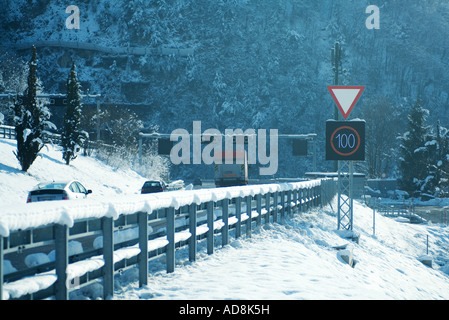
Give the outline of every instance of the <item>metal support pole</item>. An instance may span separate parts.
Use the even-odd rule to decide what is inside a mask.
[[[342,229],[345,230],[353,230],[353,161],[338,161],[338,224],[338,230]]]
[[[191,234],[191,236],[189,240],[189,261],[196,261],[197,243],[197,235],[196,231],[197,225],[197,207],[196,203],[194,203],[189,206],[189,230]]]
[[[113,218],[106,217],[102,219],[103,237],[103,257],[104,261],[103,272],[103,293],[104,299],[108,299],[113,296],[114,284],[114,258],[113,260],[114,252],[114,223]]]
[[[335,42],[335,46],[331,49],[331,59],[332,69],[334,73],[334,85],[339,85],[339,75],[342,69],[342,50],[341,46],[339,42]],[[338,121],[339,117],[339,114],[337,106],[334,106],[334,120]],[[338,171],[338,161],[334,161],[334,171]]]
[[[273,200],[274,200],[273,206],[274,210],[273,217],[273,222],[277,223],[278,219],[278,193],[277,190],[274,194]]]
[[[4,299],[3,292],[4,273],[4,267],[3,269],[4,263],[4,239],[1,235],[0,237],[0,301]]]
[[[265,216],[265,224],[268,224],[270,221],[271,208],[270,203],[271,199],[271,195],[268,191],[265,196],[265,207],[267,212]]]
[[[175,211],[174,207],[169,207],[171,208],[166,209],[166,222],[167,236],[168,244],[166,247],[166,255],[167,273],[171,273],[174,272],[175,264]]]
[[[148,284],[148,214],[149,213],[145,212],[138,213],[139,233],[139,244],[140,252],[138,256],[139,276],[139,287],[141,287]]]
[[[246,209],[248,217],[247,221],[246,222],[246,233],[247,237],[251,237],[252,219],[252,195],[251,197],[250,195],[246,197]]]
[[[285,193],[286,192],[282,191],[280,193],[281,200],[280,204],[282,208],[281,211],[281,223],[284,223],[286,210],[285,209]]]
[[[261,194],[257,194],[256,197],[256,208],[258,215],[256,218],[256,225],[259,226],[261,225],[262,207],[261,202],[262,196]]]
[[[236,208],[236,216],[238,220],[236,226],[236,230],[235,235],[236,239],[240,237],[241,235],[241,202],[242,198],[237,196],[235,204]]]
[[[223,199],[222,202],[222,220],[224,224],[221,231],[222,235],[222,246],[228,245],[229,241],[229,200],[227,199]]]
[[[295,213],[297,212],[297,207],[298,191],[299,190],[296,189],[292,190],[292,201],[294,205],[294,207],[292,207],[292,212]]]
[[[56,224],[54,228],[55,236],[55,266],[57,278],[55,285],[55,296],[56,300],[68,300],[67,272],[67,268],[69,260],[68,255],[68,237],[69,235],[68,226]]]
[[[208,228],[207,239],[207,252],[209,255],[213,254],[214,248],[214,203],[215,202],[211,201],[207,203],[207,224]]]

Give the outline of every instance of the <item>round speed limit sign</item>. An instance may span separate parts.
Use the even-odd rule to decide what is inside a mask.
[[[330,120],[326,122],[326,160],[354,160],[363,161],[365,158],[365,121],[334,121]]]

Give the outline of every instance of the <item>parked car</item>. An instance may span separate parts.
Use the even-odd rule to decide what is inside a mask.
[[[202,186],[202,179],[198,177],[196,178],[195,179],[193,183],[194,186]]]
[[[166,187],[165,183],[162,181],[156,180],[152,180],[150,181],[146,181],[142,187],[141,190],[141,194],[143,194],[161,192],[165,191]]]
[[[87,190],[79,181],[73,180],[68,181],[56,181],[40,183],[29,192],[27,199],[27,203],[34,202],[43,201],[64,200],[79,199],[86,198],[88,194],[92,194],[92,190]]]

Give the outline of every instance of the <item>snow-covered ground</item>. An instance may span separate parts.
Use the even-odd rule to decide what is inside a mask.
[[[202,250],[197,261],[189,264],[185,253],[179,252],[178,261],[179,265],[172,274],[168,274],[162,269],[151,274],[148,286],[139,289],[133,275],[122,274],[120,290],[116,291],[116,299],[275,299],[449,299],[449,268],[436,265],[435,260],[443,260],[449,256],[449,229],[438,226],[414,225],[397,222],[392,219],[376,215],[376,235],[372,236],[372,210],[356,202],[354,214],[355,229],[360,235],[359,244],[348,241],[340,236],[336,229],[336,218],[330,206],[307,213],[299,214],[284,224],[271,224],[263,227],[253,234],[253,238],[233,240],[228,246],[216,250],[213,256],[209,256]],[[352,250],[355,264],[353,269],[341,259],[341,252],[332,247],[348,244],[347,250]],[[424,265],[417,259],[426,254],[426,242],[429,235],[429,254],[434,260],[433,269]]]
[[[176,254],[177,264],[174,273],[166,274],[164,257],[149,262],[150,276],[147,287],[139,288],[137,268],[130,269],[117,276],[114,299],[309,299],[449,299],[449,266],[444,263],[449,257],[449,228],[437,225],[413,225],[376,215],[376,232],[373,237],[373,211],[360,203],[355,201],[354,216],[354,230],[361,235],[359,243],[346,240],[336,229],[337,221],[335,214],[336,204],[297,215],[283,224],[269,224],[253,231],[252,238],[232,238],[229,245],[222,248],[220,238],[216,242],[216,249],[213,255],[207,255],[204,241],[199,243],[197,262],[189,263],[187,249],[179,249]],[[28,173],[22,173],[12,152],[15,148],[14,141],[0,140],[0,206],[26,202],[26,192],[41,180],[77,178],[94,191],[93,197],[113,197],[119,194],[137,193],[145,178],[131,171],[114,170],[98,161],[80,156],[69,166],[64,165],[59,150],[51,147],[34,163]],[[71,299],[94,299],[102,296],[101,284],[95,284],[71,293]],[[339,251],[335,247],[347,245],[346,249],[352,251],[355,264],[353,268],[344,262]],[[433,269],[419,262],[419,258],[426,254],[427,235],[429,240],[429,256],[433,258]]]
[[[45,146],[40,155],[31,166],[27,173],[21,171],[18,161],[13,153],[16,149],[16,144],[15,140],[10,140],[0,139],[0,206],[7,205],[13,205],[19,203],[26,203],[28,191],[40,182],[56,180],[69,180],[74,179],[78,180],[88,189],[94,190],[92,194],[88,198],[94,198],[98,197],[140,193],[140,190],[146,178],[131,170],[117,170],[93,158],[80,155],[67,166],[63,160],[60,148],[49,145]]]

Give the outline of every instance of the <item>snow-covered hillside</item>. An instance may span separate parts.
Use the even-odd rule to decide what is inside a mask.
[[[147,286],[138,289],[138,269],[133,268],[116,277],[115,299],[276,299],[449,299],[449,265],[444,264],[449,258],[449,227],[437,225],[413,225],[396,221],[376,214],[376,233],[373,237],[373,214],[371,209],[356,201],[354,211],[354,230],[361,235],[359,243],[348,241],[336,230],[337,220],[335,213],[336,204],[298,215],[282,224],[268,224],[254,231],[252,238],[243,237],[235,241],[232,231],[230,244],[222,248],[220,238],[216,242],[216,249],[213,255],[207,255],[204,241],[199,243],[197,261],[193,263],[188,262],[188,253],[185,248],[177,250],[175,273],[166,274],[164,256],[149,263],[150,277]],[[12,152],[15,148],[13,141],[0,140],[0,206],[26,202],[26,191],[41,180],[77,178],[94,191],[93,197],[113,197],[118,194],[136,194],[145,178],[131,171],[114,170],[94,159],[80,156],[69,166],[65,165],[57,148],[49,147],[33,165],[28,173],[22,173]],[[102,296],[101,284],[95,284],[71,293],[71,299],[95,299]],[[352,251],[355,262],[354,269],[345,263],[337,247],[346,245],[346,250]],[[429,255],[433,260],[433,269],[419,262],[419,258],[426,254],[427,235],[429,240]]]
[[[111,196],[119,194],[132,194],[139,193],[146,178],[131,170],[116,170],[105,164],[93,158],[81,156],[80,154],[68,167],[63,160],[60,148],[56,146],[46,145],[27,173],[21,172],[19,163],[12,151],[16,151],[16,144],[15,140],[8,140],[0,139],[0,206],[26,202],[27,192],[40,182],[56,180],[68,180],[75,179],[80,181],[88,189],[90,189],[94,192],[88,196],[94,198],[100,196]]]
[[[10,90],[21,92],[25,89],[21,69],[29,59],[31,51],[27,45],[34,43],[38,46],[38,74],[46,93],[64,93],[70,67],[75,59],[83,93],[102,94],[102,110],[108,110],[116,104],[128,106],[148,128],[157,126],[163,134],[179,128],[190,130],[193,121],[202,121],[204,128],[216,128],[222,131],[228,128],[255,128],[276,129],[285,134],[318,133],[318,153],[323,152],[325,121],[334,118],[335,105],[326,88],[335,81],[331,60],[331,49],[337,40],[343,47],[342,73],[339,78],[341,85],[363,85],[367,88],[350,117],[367,119],[367,130],[381,120],[389,130],[382,140],[391,144],[383,154],[389,155],[383,168],[372,177],[385,173],[390,177],[397,177],[398,142],[397,135],[406,133],[406,114],[420,95],[424,107],[430,110],[429,125],[435,126],[438,119],[445,128],[449,120],[447,109],[449,103],[447,61],[449,49],[446,38],[446,31],[449,24],[449,5],[447,1],[376,1],[380,11],[380,29],[373,30],[366,27],[368,1],[244,0],[223,1],[191,0],[178,1],[116,0],[79,1],[80,29],[67,29],[66,24],[68,2],[61,0],[5,0],[5,9],[0,11],[0,70],[0,91]],[[114,51],[75,49],[86,44],[109,48],[187,49],[194,53],[190,56],[118,54]],[[291,152],[284,152],[279,159],[279,178],[303,175],[312,163],[312,159],[288,156]],[[192,166],[175,174],[183,179],[205,178],[203,166]],[[325,162],[324,157],[317,157],[318,170],[331,170],[332,164]],[[4,112],[6,124],[12,125],[12,117],[0,103],[0,112]],[[381,100],[387,111],[373,112],[380,109]],[[109,128],[103,118],[101,131]]]

